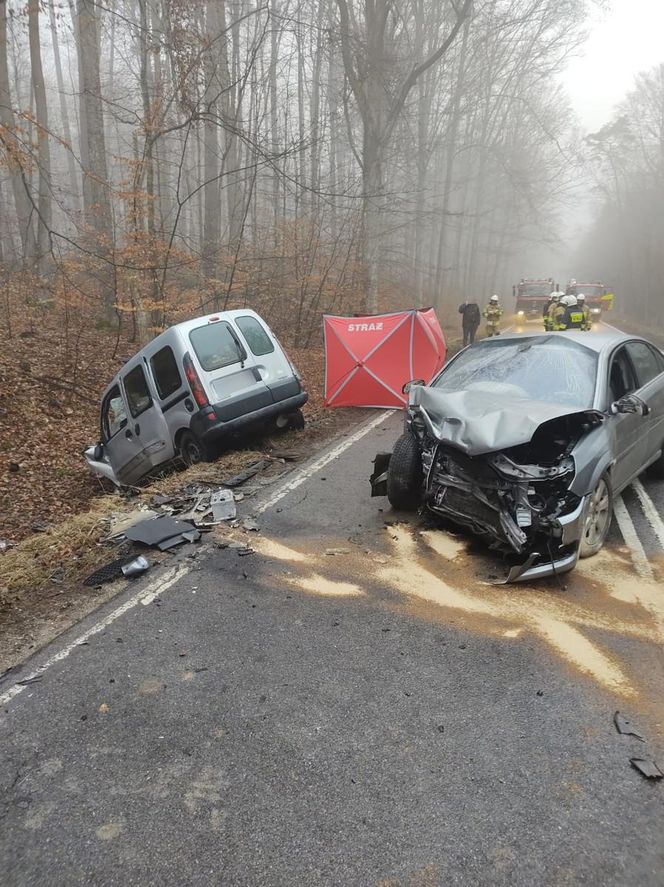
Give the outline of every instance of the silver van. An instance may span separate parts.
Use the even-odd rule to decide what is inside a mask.
[[[300,408],[308,400],[300,376],[265,321],[253,311],[241,309],[211,314],[175,325],[162,333],[126,362],[104,393],[101,408],[101,438],[99,443],[85,451],[85,458],[92,470],[119,485],[132,484],[155,468],[179,455],[188,465],[209,459],[219,444],[229,437],[252,426],[274,424],[278,427],[303,427],[304,421]]]

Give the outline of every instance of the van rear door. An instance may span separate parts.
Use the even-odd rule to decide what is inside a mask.
[[[252,313],[234,315],[234,320],[250,352],[254,356],[263,380],[270,391],[274,402],[278,402],[287,398],[295,396],[301,392],[301,387],[298,380],[288,359],[274,335],[259,317]]]
[[[215,318],[189,331],[189,338],[197,363],[203,385],[218,418],[223,421],[228,421],[267,406],[273,402],[271,393],[264,381],[254,358],[247,351],[234,328],[228,321]]]

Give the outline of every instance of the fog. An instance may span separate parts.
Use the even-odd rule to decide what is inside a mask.
[[[512,285],[522,276],[601,279],[616,291],[616,309],[644,322],[664,322],[662,237],[664,233],[664,69],[657,45],[664,13],[653,0],[617,0],[611,9],[590,0],[287,0],[71,0],[67,1],[0,3],[0,202],[0,264],[11,293],[46,304],[63,299],[112,326],[129,320],[143,340],[187,310],[216,310],[242,303],[256,307],[297,344],[318,337],[321,313],[433,304],[444,314],[465,298],[482,302],[497,291],[511,308]]]

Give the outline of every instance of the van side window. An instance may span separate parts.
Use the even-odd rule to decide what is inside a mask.
[[[273,353],[275,349],[274,344],[263,327],[258,320],[251,316],[245,316],[243,317],[237,317],[235,321],[245,338],[252,353],[256,356],[260,356]]]
[[[102,409],[102,432],[104,440],[108,440],[114,436],[117,432],[126,426],[127,420],[125,405],[118,386],[116,385],[111,390],[106,397]]]
[[[152,405],[152,401],[143,369],[140,363],[123,378],[124,387],[130,411],[133,418],[137,417]]]
[[[246,360],[247,355],[243,347],[228,323],[223,321],[205,325],[192,330],[189,335],[191,343],[203,369],[208,372],[216,370]]]
[[[176,391],[181,387],[182,382],[175,357],[170,346],[166,346],[157,352],[150,360],[153,375],[158,393],[161,399],[165,399]]]

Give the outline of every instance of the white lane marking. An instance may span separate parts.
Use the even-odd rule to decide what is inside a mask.
[[[261,514],[273,507],[284,498],[303,484],[319,471],[341,455],[349,448],[358,442],[373,430],[383,423],[393,414],[394,410],[388,410],[380,413],[378,417],[370,421],[349,437],[309,465],[304,467],[280,487],[276,491],[270,498],[253,510],[256,515]]]
[[[614,502],[614,514],[625,543],[630,550],[632,561],[637,572],[642,578],[654,579],[654,573],[632,520],[621,496],[617,496]]]
[[[108,627],[120,617],[140,603],[153,600],[159,595],[163,594],[178,581],[189,572],[190,567],[186,565],[181,565],[171,569],[156,581],[128,600],[56,653],[22,680],[29,682],[43,675],[47,670],[57,663],[65,659],[79,646]],[[21,693],[29,684],[19,683],[12,686],[0,696],[0,707],[4,706]]]
[[[633,482],[632,486],[638,498],[646,518],[657,538],[660,544],[664,547],[664,522],[655,505],[643,486],[638,479]]]
[[[52,656],[22,680],[28,682],[41,676],[55,664],[65,659],[79,646],[109,626],[127,612],[140,604],[148,605],[190,572],[191,566],[182,564],[168,571],[154,582],[147,586]],[[389,418],[394,411],[388,410],[382,412],[375,418],[363,425],[352,435],[315,461],[296,472],[293,477],[276,491],[272,497],[256,509],[256,513],[263,513],[273,506],[350,447],[356,443]],[[17,683],[0,695],[0,707],[4,707],[31,684]]]

